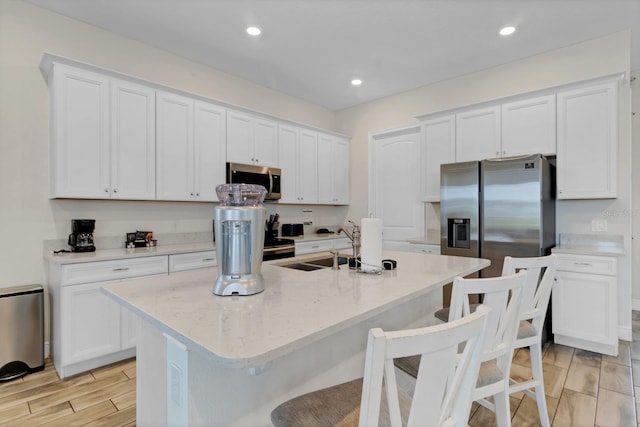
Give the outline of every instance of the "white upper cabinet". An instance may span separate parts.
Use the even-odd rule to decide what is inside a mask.
[[[557,186],[559,199],[582,199],[613,198],[617,196],[617,82],[601,84],[557,93],[558,123],[557,166]]]
[[[156,198],[155,185],[155,91],[150,88],[133,83],[120,80],[111,80],[111,155],[110,170],[111,184],[110,189],[112,198],[117,198],[143,200],[152,200]]]
[[[318,199],[318,165],[317,146],[318,136],[316,132],[288,125],[280,124],[278,139],[279,166],[283,177],[282,182],[280,203],[304,203],[308,204],[317,203]]]
[[[350,167],[349,160],[349,141],[334,135],[324,134],[320,133],[318,140],[318,202],[322,204],[327,204],[340,205],[349,203],[349,185],[350,187],[349,172]]]
[[[455,157],[457,162],[460,162],[490,158],[500,157],[500,106],[491,106],[462,112],[456,115],[456,144]]]
[[[556,109],[555,94],[525,99],[507,103],[501,104],[501,152],[499,157],[507,157],[534,154],[556,155]]]
[[[189,98],[166,92],[158,92],[157,97],[157,196],[158,200],[191,200],[193,188],[193,121],[194,101]]]
[[[112,198],[147,200],[155,200],[155,92],[147,87],[56,63],[52,76],[52,132],[50,156],[51,160],[51,198],[93,198],[97,199]]]
[[[440,165],[455,162],[455,115],[451,114],[446,116],[427,120],[422,123],[422,153],[423,197],[423,201],[428,202],[436,202],[440,200]]]
[[[225,182],[224,142],[225,128],[225,108],[171,93],[158,92],[157,137],[157,200],[216,201],[215,187]]]
[[[50,173],[50,198],[110,198],[109,153],[109,79],[99,74],[59,64],[55,64],[52,72],[49,76],[51,110]]]
[[[227,161],[232,162],[246,164],[253,164],[263,166],[278,166],[277,126],[277,122],[248,114],[230,110],[227,113]]]
[[[217,105],[196,100],[194,114],[194,176],[193,199],[199,201],[219,201],[215,190],[217,186],[226,182],[225,160],[226,156],[226,109]]]

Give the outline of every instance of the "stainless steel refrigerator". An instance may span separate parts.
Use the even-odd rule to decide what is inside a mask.
[[[548,255],[555,244],[555,167],[552,160],[539,154],[524,157],[476,161],[441,165],[441,254],[486,258],[491,260],[491,266],[479,272],[481,277],[491,277],[500,276],[504,257],[508,255],[515,257],[530,257]]]

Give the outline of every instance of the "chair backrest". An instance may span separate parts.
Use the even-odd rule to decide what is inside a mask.
[[[498,277],[474,279],[467,279],[459,277],[455,278],[453,283],[449,321],[468,315],[470,311],[469,299],[470,295],[481,295],[483,304],[491,308],[488,320],[483,353],[481,358],[483,362],[495,359],[501,371],[508,373],[518,328],[523,289],[527,276],[527,271],[521,271],[516,274]]]
[[[552,254],[544,257],[516,258],[505,256],[502,275],[510,275],[525,269],[528,273],[527,278],[523,292],[523,296],[520,313],[520,320],[530,320],[538,335],[542,333],[543,326],[550,298],[553,283],[555,279],[557,263],[557,256]]]
[[[381,402],[383,391],[383,377],[386,389],[386,403],[388,408],[390,425],[395,426],[402,426],[400,403],[393,358],[421,355],[421,360],[413,398],[408,416],[405,421],[407,426],[418,426],[467,425],[472,402],[472,395],[478,375],[483,341],[490,309],[480,304],[475,313],[452,322],[429,327],[402,331],[384,332],[380,328],[371,329],[369,333],[366,356],[359,424],[363,426],[379,425]],[[458,346],[464,342],[464,350],[458,358]]]

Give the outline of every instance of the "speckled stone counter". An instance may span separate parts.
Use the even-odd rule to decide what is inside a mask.
[[[619,257],[625,255],[624,244],[624,236],[619,235],[597,234],[560,234],[559,243],[556,247],[552,249],[552,253],[565,254],[589,255],[598,256],[612,256]]]
[[[295,395],[362,375],[367,332],[372,326],[390,330],[434,323],[431,311],[441,306],[441,287],[457,276],[464,276],[488,266],[489,260],[387,251],[383,257],[398,260],[398,268],[378,275],[358,273],[343,266],[338,272],[328,268],[309,272],[280,267],[293,259],[263,263],[266,291],[247,297],[215,297],[211,292],[217,272],[215,268],[106,285],[102,290],[143,319],[137,348],[138,420],[139,425],[166,425],[168,418],[181,420],[189,425],[269,425],[269,412],[280,402]],[[178,399],[188,403],[187,407],[176,407],[175,400],[167,399],[167,390],[178,390],[184,383],[189,384]],[[184,376],[180,381],[166,371],[177,365]]]

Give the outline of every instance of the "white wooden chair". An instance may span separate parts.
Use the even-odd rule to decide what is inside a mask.
[[[475,313],[445,324],[403,331],[385,332],[378,328],[370,330],[368,340],[363,378],[309,393],[284,402],[272,411],[271,419],[275,427],[303,426],[375,426],[382,425],[401,426],[403,420],[406,426],[466,426],[472,402],[472,396],[478,373],[485,332],[491,309],[480,305]],[[420,372],[417,378],[413,399],[398,389],[393,359],[410,355],[421,355]],[[461,343],[465,347],[460,357],[456,357]]]
[[[486,333],[480,370],[474,393],[473,400],[495,412],[498,427],[511,426],[509,403],[509,374],[518,324],[523,289],[527,275],[525,271],[512,275],[492,278],[470,279],[456,278],[453,283],[449,322],[470,314],[472,304],[468,303],[471,295],[483,295],[483,304],[491,308]],[[421,367],[416,357],[396,359],[396,366],[415,378]],[[492,395],[494,403],[487,400]]]
[[[516,340],[513,349],[529,347],[532,373],[532,379],[519,383],[511,379],[510,393],[523,392],[532,398],[536,399],[541,425],[545,427],[550,426],[545,397],[542,358],[542,335],[544,323],[556,270],[557,260],[555,255],[541,257],[519,258],[505,257],[502,275],[508,275],[513,274],[517,271],[524,269],[528,272],[527,279],[523,292],[523,296],[520,313],[520,321]],[[535,394],[529,389],[535,388]]]

